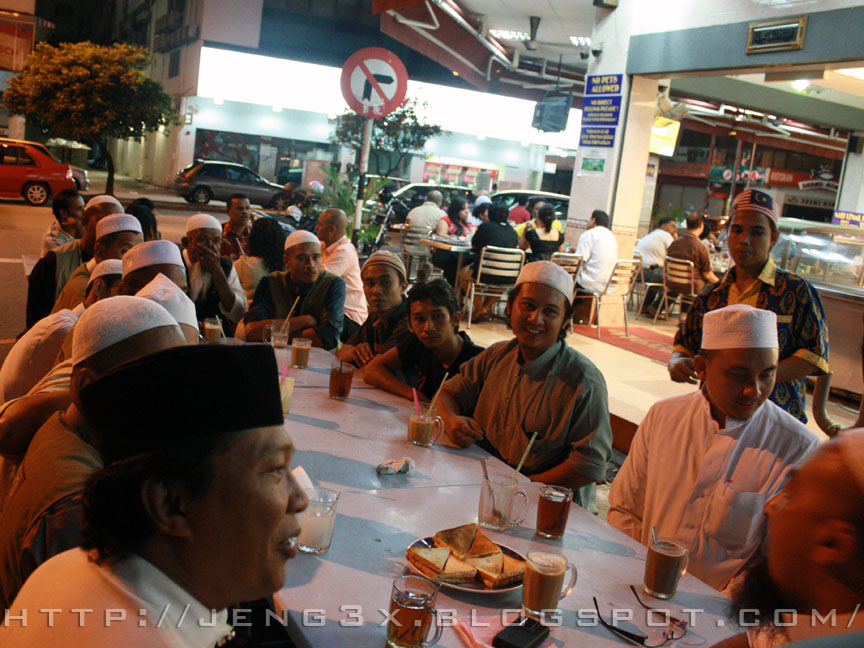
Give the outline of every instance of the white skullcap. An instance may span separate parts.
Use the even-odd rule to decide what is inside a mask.
[[[864,493],[864,427],[843,432],[835,439],[828,443],[835,445],[839,449],[843,462],[852,474],[859,489]]]
[[[185,270],[185,266],[178,246],[170,241],[162,240],[155,240],[141,243],[130,248],[125,254],[122,261],[122,274],[124,278],[130,273],[136,270],[153,265],[168,264],[176,265]]]
[[[88,286],[96,279],[108,275],[122,275],[122,261],[115,259],[109,259],[101,262],[96,265],[88,280]]]
[[[703,318],[701,348],[708,350],[754,348],[778,348],[777,318],[774,312],[755,308],[749,305],[738,304],[707,312]]]
[[[292,246],[308,243],[314,243],[320,245],[320,242],[316,235],[311,232],[304,230],[297,230],[286,238],[284,250],[288,250]]]
[[[318,181],[312,180],[314,181],[310,181],[308,185],[311,190],[319,192],[323,191],[324,187],[322,183]]]
[[[92,207],[105,203],[110,203],[114,204],[122,209],[121,203],[114,197],[109,195],[104,194],[102,195],[98,195],[93,197],[88,200],[85,206],[85,211]]]
[[[143,235],[143,232],[140,223],[137,218],[129,214],[115,214],[101,218],[96,225],[96,241],[104,236],[117,232],[126,231],[136,232]]]
[[[295,205],[290,205],[292,206],[287,207],[285,211],[285,216],[291,216],[299,220],[304,216],[301,209]]]
[[[549,261],[536,261],[523,266],[516,281],[515,286],[525,283],[537,283],[551,287],[559,291],[570,301],[573,297],[574,287],[573,278],[561,266]]]
[[[216,218],[208,214],[200,213],[189,218],[186,223],[186,233],[199,229],[213,229],[222,232],[222,226]]]
[[[76,364],[109,347],[142,332],[164,326],[173,326],[181,333],[175,320],[166,309],[149,300],[131,296],[115,296],[100,301],[86,309],[76,323],[72,349],[72,362]]]
[[[178,323],[198,328],[198,321],[194,302],[173,282],[164,275],[160,273],[155,276],[153,280],[136,293],[137,297],[145,298],[155,302],[167,310]]]
[[[476,197],[474,204],[475,207],[486,203],[492,203],[491,199],[487,196],[483,195]]]

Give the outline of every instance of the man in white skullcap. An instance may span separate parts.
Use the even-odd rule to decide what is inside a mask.
[[[161,350],[185,345],[186,341],[175,320],[167,310],[150,300],[128,296],[117,296],[99,302],[88,308],[79,319],[72,350],[71,405],[64,411],[55,413],[36,432],[16,473],[12,488],[4,504],[0,542],[0,609],[6,609],[28,575],[41,563],[56,554],[76,546],[80,538],[81,494],[88,478],[102,467],[101,459],[92,444],[91,431],[80,413],[80,392],[82,388],[105,373],[126,362]]]
[[[291,338],[298,337],[312,339],[312,345],[330,350],[337,347],[343,324],[345,296],[345,282],[339,277],[321,268],[321,244],[315,234],[304,230],[297,230],[286,238],[284,258],[287,271],[270,273],[259,282],[245,318],[245,331],[247,340],[260,340],[264,327],[268,324],[282,325],[296,301],[296,306],[290,319],[289,332]]]
[[[359,366],[364,366],[376,356],[386,352],[411,338],[411,333],[408,323],[408,305],[404,295],[407,285],[407,273],[401,257],[391,252],[380,250],[373,253],[364,264],[361,273],[363,288],[368,307],[368,317],[361,327],[350,337],[338,353],[338,358]]]
[[[606,385],[602,374],[587,358],[568,345],[565,339],[572,314],[573,280],[563,268],[551,262],[541,261],[524,265],[508,298],[507,317],[515,338],[494,344],[462,366],[458,374],[446,382],[438,401],[448,437],[458,446],[465,447],[476,443],[515,468],[535,431],[537,435],[521,471],[535,481],[573,488],[575,502],[595,512],[595,482],[605,479],[612,441]]]
[[[0,404],[26,394],[55,364],[67,337],[85,308],[99,300],[116,294],[119,288],[121,265],[120,260],[110,259],[97,264],[90,276],[83,300],[72,309],[64,309],[51,314],[39,321],[17,340],[0,368]]]
[[[186,292],[188,287],[185,265],[179,247],[170,241],[162,240],[144,242],[135,246],[126,253],[123,258],[121,294],[134,295],[151,281],[159,274],[163,274],[179,287]]]
[[[100,219],[96,225],[96,239],[93,258],[79,266],[68,280],[55,303],[52,313],[56,312],[65,308],[72,309],[83,301],[91,273],[97,264],[108,259],[116,259],[121,260],[127,251],[143,241],[143,233],[140,223],[137,218],[129,214],[112,214]]]
[[[26,317],[27,329],[50,313],[66,283],[77,268],[83,263],[90,261],[93,256],[96,237],[96,226],[102,217],[113,214],[122,214],[124,210],[118,201],[112,196],[100,195],[90,199],[84,207],[83,220],[84,231],[82,237],[51,250],[36,263],[28,279],[28,291]]]
[[[762,505],[780,489],[788,471],[818,444],[816,434],[768,399],[774,385],[778,364],[777,316],[772,312],[740,304],[705,313],[701,350],[695,359],[696,370],[703,383],[702,389],[686,395],[663,399],[651,407],[636,432],[627,458],[612,485],[608,522],[647,546],[653,526],[660,536],[674,538],[683,543],[690,552],[688,571],[717,589],[725,589],[753,557],[766,531]]]
[[[184,334],[187,344],[198,344],[200,337],[198,322],[194,303],[188,297],[179,287],[164,275],[160,273],[154,279],[138,292],[136,296],[148,299],[158,304],[167,310],[177,322]]]
[[[727,226],[729,252],[734,264],[719,283],[703,291],[695,299],[687,318],[680,326],[675,338],[675,348],[668,367],[672,381],[696,383],[694,356],[699,352],[703,317],[707,312],[733,304],[745,304],[777,313],[779,360],[776,382],[770,399],[802,422],[806,422],[806,376],[821,375],[828,371],[828,325],[819,295],[810,283],[795,274],[776,268],[770,251],[778,239],[778,212],[773,197],[764,191],[750,189],[739,194],[733,203],[732,216]]]
[[[222,240],[222,226],[216,218],[207,214],[197,214],[187,219],[183,255],[188,281],[188,294],[195,304],[199,322],[219,316],[223,323],[224,334],[229,337],[233,336],[234,326],[240,321],[247,309],[247,300],[238,276],[230,259],[220,255]]]

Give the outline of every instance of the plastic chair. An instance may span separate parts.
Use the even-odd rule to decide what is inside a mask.
[[[691,304],[697,295],[696,284],[695,267],[692,261],[667,256],[664,265],[664,272],[662,288],[663,292],[660,303],[654,316],[653,322],[656,323],[661,310],[665,311],[667,319],[671,313],[669,305],[669,293],[673,291],[676,295],[672,303],[672,309],[678,304],[680,317],[680,310],[683,303]],[[690,290],[686,293],[681,293],[681,288],[688,285]]]
[[[477,274],[474,279],[468,285],[466,293],[466,300],[468,307],[467,329],[470,329],[473,310],[474,297],[500,297],[506,295],[507,291],[513,287],[525,261],[525,252],[517,248],[504,248],[492,246],[486,246],[481,251]],[[491,277],[506,280],[506,283],[484,283]]]
[[[599,293],[593,292],[587,295],[574,294],[574,301],[578,299],[591,299],[594,319],[597,329],[597,337],[600,338],[600,323],[599,318],[601,305],[621,305],[624,315],[625,335],[629,337],[629,329],[627,317],[627,305],[631,296],[642,265],[639,261],[627,259],[619,259],[615,265],[603,291]],[[601,301],[601,297],[605,297],[606,301]]]

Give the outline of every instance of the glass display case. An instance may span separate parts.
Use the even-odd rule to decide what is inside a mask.
[[[805,278],[819,288],[857,296],[864,297],[864,229],[793,219],[781,219],[778,242],[772,250],[772,255],[777,266]]]

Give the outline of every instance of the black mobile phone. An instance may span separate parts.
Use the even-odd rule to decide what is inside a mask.
[[[531,617],[523,618],[518,622],[506,627],[493,638],[492,644],[494,648],[533,648],[539,645],[548,637],[550,629]]]

